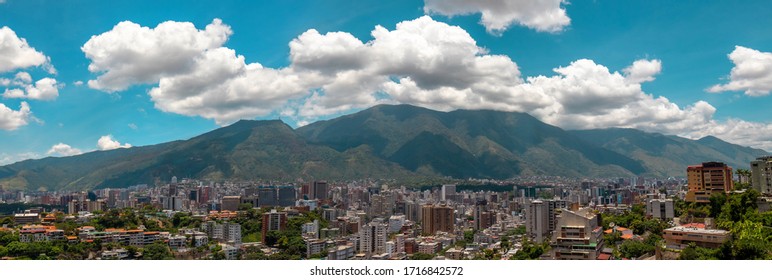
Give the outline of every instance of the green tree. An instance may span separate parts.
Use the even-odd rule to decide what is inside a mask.
[[[763,226],[760,222],[746,221],[748,220],[735,223],[732,230],[733,244],[733,254],[736,259],[744,260],[765,259],[770,258],[770,244],[763,230]]]
[[[19,236],[16,234],[12,232],[0,231],[0,245],[6,246],[12,242],[17,241],[19,241]]]
[[[238,210],[241,211],[247,211],[253,208],[253,205],[249,203],[242,203],[238,205]]]
[[[5,217],[1,219],[0,220],[0,226],[5,225],[9,226],[13,226],[14,224],[14,222],[12,218],[10,217]]]
[[[710,203],[709,202],[710,208],[710,217],[715,218],[717,218],[720,214],[722,212],[722,208],[728,199],[726,194],[720,193],[716,193],[712,195],[711,195],[709,199]]]
[[[541,244],[534,243],[524,239],[522,243],[522,248],[518,251],[512,256],[511,255],[510,260],[532,260],[539,259],[541,255],[542,255],[549,250],[549,245],[545,242]]]
[[[511,244],[508,237],[506,236],[502,236],[501,239],[501,244],[500,244],[502,249],[504,250],[508,250]]]
[[[143,259],[148,260],[169,260],[174,259],[171,251],[168,246],[161,242],[156,242],[143,247]]]
[[[730,230],[733,228],[733,224],[747,219],[754,220],[759,220],[760,218],[757,209],[757,201],[759,194],[756,190],[750,189],[740,194],[733,194],[728,197],[727,201],[723,205],[720,213],[717,219],[717,223],[720,228]]]
[[[718,259],[716,256],[718,252],[718,249],[710,249],[696,246],[694,243],[692,243],[680,252],[678,259],[681,260],[713,260]]]
[[[655,251],[655,247],[638,240],[626,240],[619,246],[619,250],[623,257],[628,258],[638,258],[648,253],[652,253]]]
[[[623,240],[621,237],[622,233],[618,231],[610,234],[606,234],[603,236],[604,242],[606,245],[611,246],[615,245],[618,242],[622,242]]]
[[[519,226],[513,230],[510,235],[522,235],[526,234],[526,227],[523,225],[521,225]]]
[[[469,244],[473,243],[474,239],[475,231],[473,230],[469,230],[471,231],[465,231],[464,234],[464,241]]]
[[[191,218],[189,213],[180,212],[176,212],[173,216],[171,220],[172,225],[175,229],[176,228],[186,227],[191,224]]]

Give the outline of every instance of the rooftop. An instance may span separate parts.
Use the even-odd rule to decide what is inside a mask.
[[[14,217],[36,217],[40,214],[36,213],[21,213],[17,214],[14,214]]]
[[[716,229],[709,229],[694,227],[678,226],[670,228],[664,230],[666,231],[687,232],[700,233],[721,234],[729,234],[729,231]]]

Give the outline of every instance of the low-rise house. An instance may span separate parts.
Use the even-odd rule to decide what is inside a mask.
[[[129,257],[129,253],[126,249],[120,248],[116,249],[107,251],[103,251],[101,254],[101,258],[107,260],[116,260],[125,259]]]
[[[667,245],[669,248],[682,249],[692,243],[700,247],[717,248],[730,238],[730,232],[725,230],[711,229],[706,229],[704,224],[688,224],[669,228],[664,230],[663,235]]]

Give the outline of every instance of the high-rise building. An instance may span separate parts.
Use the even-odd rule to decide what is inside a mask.
[[[201,190],[198,203],[199,202],[200,204],[204,204],[210,201],[210,199],[212,196],[212,188],[207,186],[208,187],[202,187]]]
[[[444,205],[424,205],[422,208],[422,233],[429,235],[434,234],[438,231],[452,233],[454,230],[454,209]]]
[[[189,191],[188,198],[191,201],[199,201],[200,197],[200,190],[196,188],[197,189],[192,189]]]
[[[290,206],[294,205],[296,200],[296,190],[294,187],[290,186],[282,186],[284,187],[279,187],[277,188],[278,196],[278,202],[277,200],[278,205],[283,207]]]
[[[267,233],[270,231],[280,231],[286,229],[287,217],[287,212],[278,212],[274,209],[272,209],[271,212],[263,214],[262,227],[262,240],[263,244],[265,244]]]
[[[422,217],[421,206],[419,203],[412,201],[405,201],[405,215],[407,220],[410,220],[419,223],[423,222],[422,221]]]
[[[313,197],[310,197],[310,199],[314,199],[323,200],[327,199],[328,195],[328,185],[326,181],[314,181],[312,185],[311,190]]]
[[[547,212],[548,223],[548,227],[547,229],[550,233],[556,229],[557,218],[556,220],[557,210],[569,207],[568,206],[568,201],[562,200],[550,199],[552,200],[545,200],[544,203],[546,204],[548,213]]]
[[[161,204],[163,209],[166,210],[178,211],[182,209],[182,203],[183,199],[182,199],[178,196],[161,196],[160,199]]]
[[[380,254],[385,252],[385,244],[388,238],[388,226],[382,218],[377,218],[372,221],[361,228],[359,232],[360,238],[360,251],[366,254]]]
[[[557,218],[556,228],[551,240],[552,252],[553,259],[570,260],[593,260],[597,258],[603,245],[602,233],[602,227],[599,226],[599,220],[597,215],[591,212],[591,208],[585,208],[573,211],[563,208]]]
[[[699,165],[688,166],[687,170],[688,190],[685,200],[689,202],[708,203],[710,196],[716,193],[727,193],[733,190],[733,179],[732,168],[725,164],[720,162],[705,162]]]
[[[239,196],[226,196],[222,198],[221,203],[222,204],[221,209],[224,210],[230,211],[234,211],[238,210],[238,207],[241,202],[241,197]]]
[[[766,156],[764,157],[760,157],[755,160],[751,162],[751,184],[753,188],[763,194],[772,194],[772,156]]]
[[[278,206],[278,197],[276,189],[269,187],[258,188],[258,207],[271,207]]]
[[[107,207],[107,203],[105,200],[101,199],[94,201],[88,199],[84,200],[71,200],[68,204],[68,214],[77,214],[78,212],[85,211],[91,212],[98,211],[104,211]]]
[[[442,187],[440,197],[440,201],[444,202],[450,200],[454,200],[456,195],[456,185],[448,184],[450,185],[442,185]]]
[[[527,234],[536,242],[538,243],[542,242],[549,233],[549,228],[548,207],[542,200],[534,200],[526,203],[525,208],[526,230]]]
[[[312,199],[310,192],[310,185],[307,183],[305,183],[301,185],[300,192],[300,199]]]
[[[487,200],[478,200],[475,204],[473,220],[474,224],[474,229],[480,231],[485,229],[493,225],[495,217],[493,213],[487,210]]]
[[[568,205],[567,201],[561,200],[534,200],[525,204],[526,232],[537,242],[541,242],[552,232],[556,229],[558,209],[565,209]]]

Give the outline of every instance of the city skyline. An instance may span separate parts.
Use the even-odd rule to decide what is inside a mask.
[[[604,2],[580,3],[520,1],[514,7],[501,0],[481,3],[462,1],[394,1],[387,3],[358,2],[345,4],[356,12],[338,10],[335,3],[301,2],[299,6],[274,3],[209,4],[168,1],[147,9],[148,2],[113,3],[89,2],[69,3],[8,0],[0,4],[0,90],[3,96],[0,102],[0,165],[27,159],[154,144],[191,137],[241,119],[282,119],[293,127],[362,110],[377,104],[404,103],[446,111],[457,109],[489,109],[526,112],[545,122],[568,129],[626,127],[696,138],[712,135],[733,143],[772,151],[772,126],[764,106],[772,89],[772,38],[764,28],[770,25],[763,0],[736,6],[728,0],[708,3]]]

